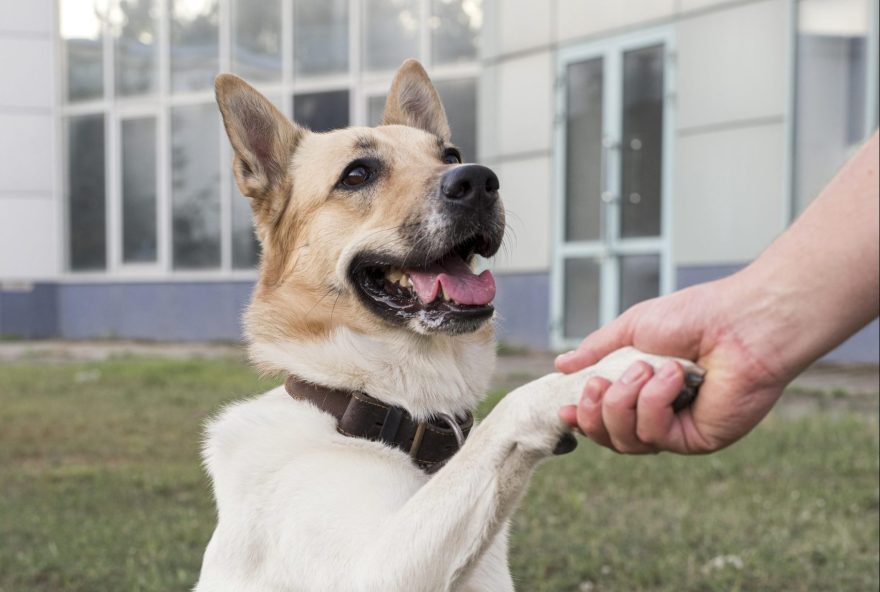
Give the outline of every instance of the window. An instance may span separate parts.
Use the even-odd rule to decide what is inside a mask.
[[[348,90],[326,92],[299,94],[294,97],[293,112],[295,121],[316,132],[324,132],[349,126],[349,94]]]
[[[169,0],[171,13],[171,87],[173,91],[192,91],[210,88],[219,69],[219,9],[218,0]]]
[[[295,76],[305,76],[344,74],[349,70],[349,0],[299,0],[294,3],[294,50]]]
[[[260,249],[253,225],[252,212],[248,198],[241,195],[238,191],[234,189],[232,203],[232,268],[237,269],[250,269],[255,267],[259,259]]]
[[[384,109],[387,99],[387,95],[383,94],[368,97],[367,112],[367,125],[372,126],[377,126],[381,124],[384,114]]]
[[[281,0],[261,0],[257,2],[246,0],[232,0],[232,70],[253,83],[279,81],[281,77],[282,65],[281,47],[282,31],[282,11]]]
[[[793,198],[796,215],[808,205],[877,125],[877,25],[876,0],[799,0],[796,69],[796,102],[794,132],[794,159]]]
[[[416,57],[428,68],[447,109],[454,140],[468,159],[476,158],[477,61],[482,14],[482,0],[131,0],[59,0],[63,93],[64,165],[68,269],[77,272],[167,275],[216,274],[252,271],[260,257],[248,198],[240,195],[230,168],[231,154],[214,99],[213,79],[221,71],[233,71],[260,89],[282,112],[319,133],[347,126],[380,124],[387,90],[395,70],[405,58]]]
[[[156,17],[158,8],[158,0],[121,0],[112,14],[112,19],[115,59],[115,87],[117,96],[127,96],[156,93],[158,87],[158,69]]]
[[[431,4],[432,12],[430,24],[432,33],[432,58],[434,65],[473,61],[478,57],[479,39],[483,16],[481,3],[477,0],[432,0]]]
[[[122,163],[122,224],[123,246],[122,258],[124,263],[155,263],[157,259],[157,194],[156,125],[155,116],[123,120],[121,128]]]
[[[364,0],[364,54],[365,69],[369,71],[395,70],[406,58],[419,55],[419,0]]]
[[[107,15],[106,0],[75,2],[68,0],[61,3],[61,25],[60,30],[64,45],[64,53],[66,65],[66,97],[71,102],[99,99],[103,97],[103,47],[104,31],[103,24]]]
[[[73,270],[98,270],[106,268],[105,201],[105,124],[103,114],[71,117],[66,123],[66,154],[68,163],[66,181],[69,227],[68,231],[70,265]]]
[[[213,104],[173,107],[171,119],[173,243],[173,267],[179,269],[219,268],[221,260],[220,238],[220,173],[219,169],[220,129],[219,113]]]

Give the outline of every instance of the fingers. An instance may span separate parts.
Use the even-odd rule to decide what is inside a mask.
[[[588,381],[576,410],[576,419],[577,425],[585,435],[598,444],[610,448],[614,447],[605,428],[602,417],[602,402],[605,394],[612,383],[600,377],[594,377]]]
[[[564,373],[572,373],[594,364],[612,352],[616,350],[631,344],[628,316],[624,315],[611,323],[589,335],[575,350],[562,354],[556,358],[555,364],[557,369]]]
[[[596,443],[624,454],[643,454],[666,450],[679,451],[682,447],[676,426],[677,417],[671,405],[684,385],[684,372],[678,363],[670,361],[655,373],[649,363],[637,362],[614,384],[600,377],[590,378],[578,406],[571,406],[560,409],[560,417],[570,425],[575,426]]]
[[[642,454],[654,452],[654,448],[641,441],[637,434],[638,417],[637,410],[641,391],[653,376],[653,368],[645,362],[637,362],[630,367],[619,380],[611,385],[605,393],[601,408],[601,417],[613,448],[621,453],[632,454]]]
[[[675,433],[676,417],[673,407],[673,402],[684,387],[684,372],[678,363],[671,361],[663,365],[652,379],[648,381],[642,389],[637,402],[637,418],[636,435],[640,442],[668,450],[677,450],[680,443],[675,441]]]

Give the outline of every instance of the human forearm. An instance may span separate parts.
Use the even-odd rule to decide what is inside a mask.
[[[738,285],[737,291],[746,292],[739,299],[741,303],[748,302],[737,316],[745,326],[740,329],[746,339],[764,342],[760,347],[778,362],[778,369],[785,378],[791,378],[810,363],[834,347],[878,314],[880,251],[880,196],[878,192],[878,135],[874,135],[839,173],[800,218],[751,265],[731,279],[731,285]]]
[[[784,387],[803,369],[877,315],[880,267],[880,196],[878,192],[878,139],[876,134],[828,185],[810,208],[752,264],[737,274],[638,304],[585,339],[578,350],[558,357],[556,366],[563,372],[574,372],[597,361],[615,349],[631,344],[645,351],[694,359],[707,373],[694,406],[676,412],[673,401],[683,385],[681,372],[639,373],[639,380],[593,383],[577,406],[561,409],[561,416],[596,442],[623,452],[634,453],[666,450],[689,454],[716,451],[740,439],[759,423],[782,394]]]

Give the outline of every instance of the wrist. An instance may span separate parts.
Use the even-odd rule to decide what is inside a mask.
[[[717,292],[723,295],[724,301],[721,305],[720,329],[726,337],[743,350],[761,375],[761,382],[786,384],[796,377],[813,359],[802,335],[805,320],[803,312],[808,303],[785,278],[753,263],[740,271],[718,282],[722,284]]]

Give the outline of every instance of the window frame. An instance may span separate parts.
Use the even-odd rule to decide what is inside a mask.
[[[173,236],[171,172],[171,112],[174,107],[201,104],[215,104],[213,89],[172,93],[170,47],[171,13],[170,0],[157,0],[156,32],[158,79],[155,93],[135,96],[116,96],[114,72],[115,56],[112,26],[105,18],[103,25],[103,96],[99,99],[72,103],[67,101],[65,43],[61,35],[61,0],[56,0],[54,31],[56,62],[55,124],[57,137],[62,138],[65,121],[74,115],[103,114],[105,125],[105,201],[106,264],[103,270],[72,270],[69,243],[70,226],[69,205],[64,191],[59,190],[60,214],[57,219],[62,282],[111,283],[121,281],[147,282],[226,281],[254,281],[257,277],[257,268],[233,268],[232,243],[232,199],[240,199],[234,186],[230,165],[232,153],[222,125],[217,125],[220,165],[220,196],[221,254],[219,267],[201,270],[175,270],[173,266]],[[349,91],[349,118],[352,125],[367,125],[367,97],[387,92],[396,71],[369,72],[362,69],[364,0],[349,0],[349,69],[347,73],[295,79],[293,56],[294,13],[293,0],[281,0],[281,79],[277,82],[253,84],[273,102],[280,97],[279,109],[289,118],[293,116],[293,99],[297,94],[341,90]],[[121,128],[123,119],[152,115],[156,119],[157,181],[157,263],[124,263],[122,249],[122,161]],[[419,0],[419,58],[435,81],[473,77],[479,90],[479,54],[471,61],[432,67],[431,0]],[[219,72],[232,72],[232,0],[218,0],[219,22]],[[56,187],[63,188],[67,153],[63,142],[58,142],[53,161]],[[108,7],[114,7],[119,0],[109,0]]]

